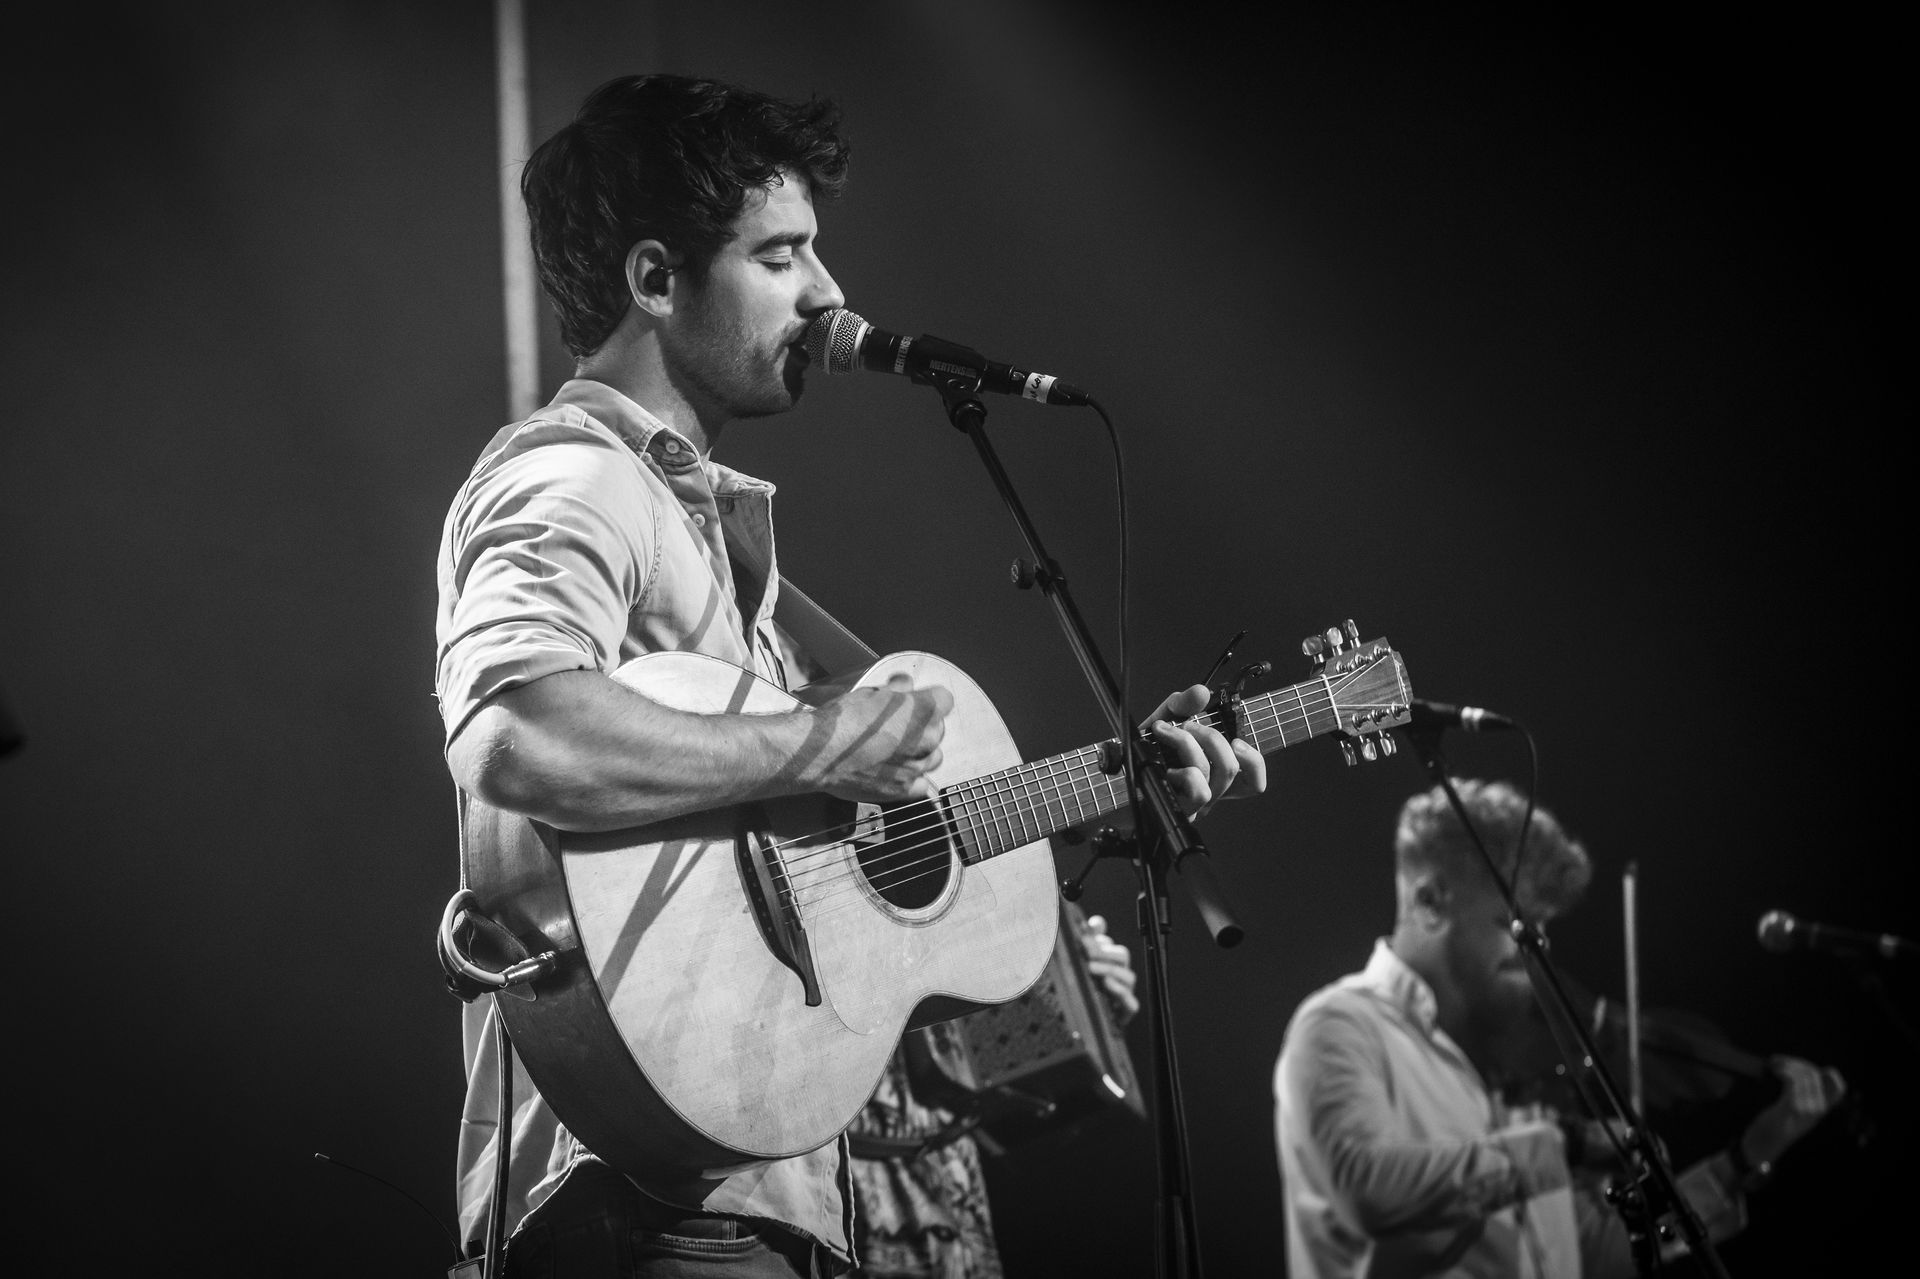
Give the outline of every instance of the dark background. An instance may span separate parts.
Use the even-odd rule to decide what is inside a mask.
[[[856,310],[897,331],[939,333],[1094,387],[1119,422],[1131,478],[1134,671],[1142,702],[1201,677],[1229,638],[1299,679],[1298,637],[1351,617],[1404,652],[1418,694],[1505,710],[1536,734],[1541,796],[1593,850],[1595,890],[1555,934],[1555,956],[1594,988],[1622,993],[1620,870],[1638,860],[1643,998],[1712,1019],[1739,1046],[1838,1064],[1866,1096],[1877,1140],[1832,1128],[1808,1139],[1726,1256],[1739,1274],[1845,1267],[1898,1240],[1914,1179],[1893,1154],[1915,1062],[1843,966],[1760,951],[1753,924],[1765,909],[1909,935],[1905,652],[1896,619],[1909,469],[1894,457],[1893,301],[1910,293],[1909,135],[1893,123],[1895,36],[1863,7],[1687,18],[1611,5],[1540,14],[1362,4],[1333,15],[1251,18],[1248,6],[568,3],[539,4],[531,22],[536,139],[609,75],[662,68],[840,100],[856,153],[848,198],[823,212],[822,251]],[[449,1250],[429,1218],[381,1186],[313,1161],[318,1150],[397,1182],[447,1219],[461,1075],[456,1002],[440,988],[429,939],[456,877],[452,797],[432,694],[433,555],[445,504],[505,412],[491,7],[369,4],[69,6],[13,59],[0,467],[0,690],[27,743],[0,761],[0,825],[12,903],[14,1236],[81,1271],[165,1261],[212,1273],[433,1274]],[[980,680],[1031,757],[1105,735],[1044,600],[1005,584],[1018,538],[971,451],[920,387],[817,375],[799,414],[729,430],[722,458],[776,482],[784,566],[877,648],[935,650]],[[1269,1075],[1287,1015],[1306,993],[1358,965],[1391,921],[1390,832],[1399,801],[1424,780],[1409,757],[1349,770],[1324,741],[1273,758],[1269,795],[1217,811],[1204,828],[1248,940],[1216,950],[1183,900],[1171,955],[1199,1223],[1210,1274],[1281,1272]],[[992,1173],[1010,1274],[1152,1274],[1153,1171],[1146,1129],[1120,1124]],[[1111,462],[1092,414],[996,402],[993,436],[1111,659],[1116,566]],[[1527,779],[1520,737],[1447,740],[1456,773]],[[1086,899],[1133,939],[1131,878],[1104,867]],[[565,374],[549,337],[543,395]]]

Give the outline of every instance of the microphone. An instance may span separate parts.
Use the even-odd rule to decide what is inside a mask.
[[[1757,928],[1758,940],[1763,948],[1776,954],[1800,950],[1842,954],[1870,952],[1886,959],[1911,958],[1920,948],[1913,942],[1892,934],[1880,934],[1801,920],[1784,910],[1772,910],[1760,917]]]
[[[1409,702],[1410,718],[1407,727],[1412,730],[1454,728],[1476,733],[1519,730],[1519,724],[1511,718],[1482,708],[1413,699]]]
[[[1050,375],[1021,370],[1008,364],[991,361],[972,349],[925,334],[918,338],[903,337],[875,327],[854,312],[834,308],[815,317],[804,334],[804,346],[810,361],[830,374],[844,374],[860,369],[904,375],[916,382],[969,392],[982,389],[1055,405],[1086,405],[1092,401],[1088,393]]]

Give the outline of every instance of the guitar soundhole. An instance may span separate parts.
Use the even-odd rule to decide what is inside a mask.
[[[949,835],[943,817],[923,801],[879,808],[862,804],[853,839],[857,858],[870,887],[891,905],[908,910],[923,908],[938,900],[949,883],[954,859]]]

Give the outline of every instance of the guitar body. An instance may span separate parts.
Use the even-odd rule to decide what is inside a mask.
[[[597,1155],[635,1177],[676,1181],[806,1152],[835,1139],[869,1099],[904,1029],[1016,998],[1037,980],[1053,952],[1058,910],[1052,853],[1044,838],[969,865],[943,825],[865,806],[809,795],[693,815],[647,827],[593,834],[563,832],[468,800],[465,835],[468,881],[488,913],[532,951],[554,950],[561,960],[553,975],[498,1000],[516,1049],[557,1116]],[[875,687],[897,672],[949,689],[954,699],[935,782],[942,786],[1014,767],[1021,759],[998,713],[972,679],[935,656],[905,652],[883,658],[852,682]],[[697,713],[782,713],[805,707],[801,699],[723,661],[694,654],[660,652],[629,662],[613,678],[665,705]],[[894,851],[876,862],[871,851],[884,839]]]

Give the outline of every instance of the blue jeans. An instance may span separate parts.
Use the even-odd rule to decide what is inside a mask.
[[[605,1164],[589,1158],[574,1166],[555,1193],[530,1214],[510,1240],[505,1257],[505,1279],[828,1279],[844,1270],[828,1249],[772,1223],[707,1214],[667,1205],[641,1193],[631,1182]]]

